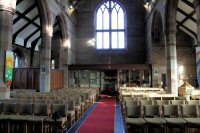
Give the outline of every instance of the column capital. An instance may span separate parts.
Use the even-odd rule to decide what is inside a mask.
[[[0,11],[6,11],[10,12],[14,14],[15,13],[16,5],[17,0],[0,0]]]
[[[13,15],[15,13],[15,9],[14,8],[3,5],[0,5],[0,11],[4,11],[11,12]]]
[[[48,37],[52,37],[52,34],[51,33],[47,33],[43,32],[42,34],[42,38],[44,36]]]
[[[46,24],[42,25],[42,36],[47,36],[52,37],[53,35],[53,25],[49,24]]]

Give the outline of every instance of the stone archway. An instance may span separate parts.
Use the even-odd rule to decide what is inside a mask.
[[[164,33],[163,22],[160,12],[156,10],[154,13],[153,17],[151,33],[152,53],[152,64],[153,70],[152,75],[153,73],[153,86],[156,87],[166,87],[166,63],[165,46],[165,37]]]
[[[59,15],[55,17],[54,23],[53,34],[52,41],[51,56],[51,60],[54,60],[55,64],[55,69],[63,69],[64,64],[67,64],[68,56],[68,52],[67,50],[68,46],[67,42],[69,41],[69,36],[68,34],[66,20],[65,22],[64,16],[60,15]]]

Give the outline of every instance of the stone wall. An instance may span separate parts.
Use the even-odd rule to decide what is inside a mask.
[[[194,86],[196,86],[196,62],[194,42],[193,38],[192,38],[179,29],[177,32],[176,40],[177,50],[177,60],[178,68],[181,64],[182,65],[184,66],[184,70],[183,74],[187,76],[188,78],[188,82]],[[154,69],[153,70],[153,86],[161,86],[162,78],[162,74],[166,74],[166,64],[165,49],[164,44],[162,47],[161,45],[159,46],[155,44],[153,44],[152,51],[152,64]],[[179,84],[180,86],[180,83]]]
[[[146,13],[143,5],[141,1],[142,0],[119,0],[124,7],[126,11],[127,31],[127,46],[125,50],[117,50],[113,51],[103,50],[97,50],[95,47],[95,42],[92,46],[87,42],[95,38],[95,11],[98,4],[103,1],[91,0],[83,0],[83,1],[79,7],[77,13],[77,40],[76,59],[76,63],[79,64],[106,64],[109,62],[115,64],[113,63],[136,64],[144,64],[146,61],[146,57],[145,34],[145,19]]]
[[[18,59],[18,68],[29,68],[31,63],[30,61],[31,59],[30,53],[31,53],[30,49],[22,47],[23,46],[13,45],[12,44],[12,48],[15,53],[17,53]],[[33,63],[32,67],[35,68],[39,68],[39,61],[40,63],[39,58],[39,53],[40,52],[36,51],[34,53],[33,59]],[[18,52],[15,52],[16,51]]]

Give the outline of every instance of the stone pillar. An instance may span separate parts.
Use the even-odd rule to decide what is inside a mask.
[[[5,61],[5,56],[6,50],[12,50],[12,43],[13,25],[13,16],[15,11],[16,1],[17,0],[0,0],[0,99],[9,99],[10,97],[10,88],[5,84],[4,79]]]
[[[51,70],[50,65],[51,67],[51,42],[52,34],[50,33],[43,33],[42,36],[42,40],[40,52],[40,92],[50,92],[50,86]]]
[[[168,90],[170,93],[175,95],[178,96],[178,82],[177,63],[177,59],[176,42],[176,23],[172,22],[167,22],[168,27],[167,28],[165,32],[166,32],[166,46],[167,68],[167,86]]]
[[[63,41],[60,40],[60,45],[61,43],[60,48],[59,55],[60,53],[59,58],[59,69],[64,70],[64,87],[68,87],[69,82],[68,79],[69,74],[68,73],[68,49],[65,45],[66,41],[65,40]]]
[[[197,24],[197,43],[196,52],[196,56],[197,70],[197,77],[198,85],[200,85],[200,0],[194,0],[194,3],[193,3],[196,9]]]
[[[69,80],[68,76],[69,77],[68,65],[65,65],[64,70],[64,87],[68,87],[69,81],[67,80]]]

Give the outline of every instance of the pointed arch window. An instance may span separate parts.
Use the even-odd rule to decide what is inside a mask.
[[[109,0],[100,5],[96,13],[96,48],[99,49],[125,49],[125,16],[123,8],[116,2],[111,0]]]

